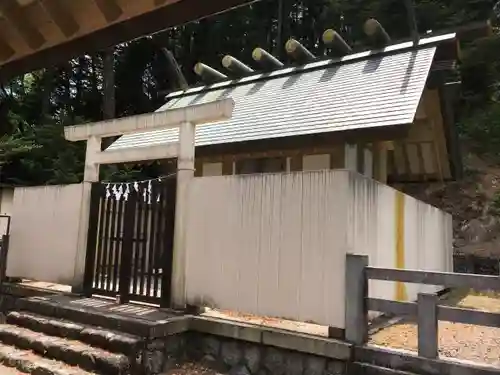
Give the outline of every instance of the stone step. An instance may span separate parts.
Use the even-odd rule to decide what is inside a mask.
[[[406,372],[404,371],[396,370],[388,368],[365,363],[355,362],[349,365],[349,375],[416,375],[413,373]]]
[[[41,357],[35,353],[10,346],[0,344],[0,364],[8,367],[7,371],[16,369],[17,374],[22,373],[38,375],[38,374],[49,375],[89,375],[94,374],[80,368],[68,365],[61,362]],[[10,372],[5,372],[5,375],[10,375]],[[0,372],[0,374],[4,375],[4,372]]]
[[[19,312],[15,311],[9,313],[6,318],[6,323],[26,328],[32,331],[44,333],[48,335],[55,336],[80,341],[89,345],[101,348],[111,352],[124,354],[130,357],[134,357],[140,352],[143,342],[142,338],[128,334],[119,332],[72,322],[67,320],[56,319],[28,312]]]
[[[20,349],[29,350],[44,357],[64,362],[66,364],[77,366],[88,371],[109,375],[122,375],[131,373],[131,363],[128,357],[123,354],[112,353],[103,349],[90,346],[82,342],[55,336],[50,336],[40,332],[36,332],[25,328],[8,324],[4,324],[0,326],[0,340],[3,344],[13,346]]]
[[[14,310],[19,311],[24,311],[51,317],[93,326],[103,327],[107,329],[124,332],[141,337],[153,337],[156,335],[163,336],[162,329],[166,327],[171,319],[184,319],[185,313],[168,310],[168,312],[158,310],[153,314],[148,314],[148,319],[130,314],[123,314],[118,311],[106,309],[95,308],[91,306],[80,305],[72,302],[86,300],[67,296],[57,296],[61,298],[49,297],[34,297],[17,299]],[[121,306],[114,304],[115,307]],[[101,300],[97,298],[93,300]]]
[[[0,375],[20,375],[27,374],[27,373],[19,371],[19,370],[13,367],[9,367],[2,365],[0,365]]]

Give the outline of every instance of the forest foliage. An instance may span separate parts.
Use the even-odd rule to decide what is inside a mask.
[[[20,76],[1,86],[0,91],[0,183],[22,185],[65,184],[81,181],[83,173],[84,143],[67,143],[63,137],[63,126],[153,111],[164,103],[165,94],[175,89],[175,83],[169,76],[162,48],[166,47],[174,54],[190,84],[195,84],[197,80],[192,68],[198,60],[219,68],[222,56],[230,54],[251,65],[251,52],[257,46],[263,47],[286,61],[283,44],[290,37],[296,38],[317,55],[325,55],[327,51],[321,41],[321,34],[327,28],[335,28],[355,49],[362,50],[367,48],[362,28],[365,20],[370,17],[378,18],[394,40],[409,38],[410,33],[403,0],[283,0],[283,8],[279,8],[279,0],[262,0],[250,5],[207,19],[174,28],[121,45],[109,50],[83,55],[65,63]],[[463,46],[463,60],[460,65],[463,84],[459,118],[461,135],[486,152],[500,157],[500,37],[496,30],[494,35]],[[500,14],[500,7],[491,0],[414,0],[420,34],[450,30],[473,22],[495,19],[495,10]],[[145,178],[159,173],[158,165],[105,168],[103,179]]]

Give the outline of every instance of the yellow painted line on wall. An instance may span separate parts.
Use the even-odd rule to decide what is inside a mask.
[[[405,199],[405,195],[401,192],[397,190],[395,198],[395,252],[396,268],[401,269],[405,268]],[[398,301],[407,301],[407,293],[405,284],[401,282],[396,282],[395,299]]]

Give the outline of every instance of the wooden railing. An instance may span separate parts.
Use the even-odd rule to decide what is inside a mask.
[[[368,267],[368,256],[347,255],[346,270],[346,339],[357,345],[364,345],[368,339],[368,311],[376,311],[392,315],[416,318],[418,329],[418,354],[425,358],[438,358],[438,320],[492,327],[500,327],[500,314],[440,305],[439,297],[435,294],[429,293],[419,293],[416,302],[403,302],[372,298],[368,298],[368,279],[443,286],[450,288],[467,288],[479,291],[483,290],[500,291],[500,277],[496,276],[422,271]]]

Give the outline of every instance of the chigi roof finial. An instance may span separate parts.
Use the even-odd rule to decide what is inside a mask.
[[[254,73],[254,70],[242,62],[230,55],[226,55],[222,60],[222,66],[226,69],[232,73],[237,76],[243,76]]]
[[[344,56],[352,52],[352,49],[342,37],[334,29],[328,29],[324,31],[322,36],[322,40],[325,45],[333,50],[336,55]]]
[[[286,44],[285,47],[287,54],[295,61],[301,64],[305,64],[312,61],[316,59],[315,55],[312,53],[298,41],[294,39],[289,39]]]
[[[224,80],[228,78],[226,75],[207,65],[200,62],[195,65],[194,70],[194,71],[205,83],[209,84]]]
[[[284,64],[271,54],[265,50],[259,47],[258,47],[253,50],[252,57],[257,63],[261,65],[264,69],[269,70],[279,69],[283,68]]]
[[[364,27],[364,32],[368,37],[373,47],[378,48],[383,48],[391,43],[391,39],[389,35],[381,24],[374,18],[370,18],[365,22]]]

